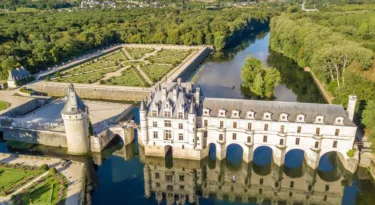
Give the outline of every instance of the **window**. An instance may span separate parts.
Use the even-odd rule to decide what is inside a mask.
[[[320,128],[316,128],[316,135],[320,135]]]
[[[164,122],[164,126],[167,127],[171,127],[171,121],[169,120],[165,120]]]
[[[155,120],[153,123],[153,127],[157,127],[157,122]]]
[[[157,117],[157,111],[153,110],[152,111],[152,115],[151,113],[152,117]]]
[[[285,126],[283,125],[281,125],[280,130],[281,133],[284,133],[285,129]]]
[[[154,139],[158,138],[158,132],[156,131],[153,132],[153,137]]]
[[[298,126],[297,129],[297,133],[301,133],[301,126]]]
[[[259,182],[260,186],[261,184],[262,186],[264,181],[262,177]]]
[[[329,191],[329,185],[326,185],[325,187],[325,191]]]
[[[204,132],[204,137],[206,138],[208,135],[207,131]]]
[[[160,183],[156,183],[156,188],[160,188]]]
[[[179,123],[178,125],[179,129],[183,129],[183,123]]]
[[[166,181],[171,182],[173,181],[173,175],[166,175]]]
[[[182,149],[184,149],[184,145],[182,145]]]
[[[225,122],[221,121],[220,122],[220,128],[223,128],[223,123]]]
[[[171,117],[171,112],[169,111],[164,111],[164,117]]]
[[[335,136],[339,136],[339,131],[341,130],[337,129],[335,131]]]
[[[279,145],[283,145],[284,144],[284,140],[282,139],[280,139],[279,144]]]
[[[160,174],[159,173],[155,173],[155,178],[158,179],[160,178]]]
[[[251,137],[249,135],[247,138],[247,143],[251,143]]]
[[[248,130],[250,130],[251,132],[252,128],[252,123],[248,123]]]
[[[267,135],[264,135],[263,138],[263,142],[267,142]]]
[[[184,190],[184,186],[182,184],[180,187],[180,190]]]
[[[219,134],[219,140],[221,140],[222,142],[223,138],[223,134]]]
[[[264,131],[268,131],[268,124],[265,124],[264,127]]]
[[[171,138],[172,137],[171,130],[165,130],[165,140],[167,140]]]
[[[167,188],[168,191],[173,191],[173,186],[172,185],[168,185]]]
[[[180,175],[180,181],[184,181],[184,175]]]
[[[333,148],[337,148],[337,146],[338,142],[336,141],[334,141],[333,144]]]
[[[179,133],[179,140],[181,140],[182,142],[183,138],[183,134],[181,133]]]
[[[182,112],[178,112],[178,118],[181,119],[183,118],[183,113]]]
[[[294,181],[291,181],[290,184],[290,188],[293,188],[294,186]]]
[[[204,127],[207,127],[208,125],[208,120],[204,120]]]
[[[295,143],[297,145],[301,144],[300,143],[300,138],[296,138]]]
[[[232,138],[234,140],[236,140],[236,133],[233,133]]]
[[[319,148],[319,142],[317,140],[315,143],[315,147],[314,145],[315,148]]]
[[[233,128],[237,128],[237,122],[233,122]]]

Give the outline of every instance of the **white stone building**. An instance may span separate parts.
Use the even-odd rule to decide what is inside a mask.
[[[18,87],[19,84],[23,82],[21,81],[29,82],[27,81],[31,80],[32,76],[25,68],[21,67],[22,68],[18,68],[8,71],[8,76],[7,83],[9,88],[14,88]]]
[[[356,96],[350,96],[347,111],[340,105],[289,102],[210,98],[201,98],[200,93],[200,88],[189,83],[182,83],[178,81],[157,86],[156,90],[150,94],[150,98],[140,104],[140,142],[144,147],[146,156],[164,156],[173,149],[173,158],[200,160],[208,156],[210,144],[214,144],[216,148],[216,157],[221,160],[225,158],[227,147],[233,144],[241,145],[243,152],[243,160],[250,163],[253,159],[253,153],[258,147],[266,146],[272,149],[274,163],[280,166],[284,164],[285,156],[288,151],[295,149],[303,150],[305,154],[305,160],[309,166],[315,169],[319,164],[320,157],[329,152],[337,152],[339,157],[346,169],[352,172],[356,169],[357,161],[356,156],[352,158],[348,157],[346,153],[353,148],[357,127],[352,121],[356,102]]]

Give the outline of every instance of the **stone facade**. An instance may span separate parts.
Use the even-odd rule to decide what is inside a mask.
[[[200,88],[189,83],[183,83],[179,80],[176,82],[172,82],[157,86],[146,101],[141,103],[140,112],[140,142],[145,148],[145,156],[164,156],[173,149],[173,158],[200,160],[208,156],[210,144],[215,145],[218,160],[225,159],[227,147],[233,144],[239,145],[243,151],[243,160],[248,163],[252,161],[254,151],[259,147],[266,146],[273,150],[273,162],[279,166],[284,164],[285,156],[288,151],[295,149],[304,150],[306,163],[313,169],[318,167],[321,156],[329,152],[337,152],[345,167],[352,172],[356,171],[357,157],[349,158],[346,153],[353,148],[357,127],[352,121],[356,102],[356,96],[349,96],[348,113],[339,105],[268,101],[208,98],[202,98]]]

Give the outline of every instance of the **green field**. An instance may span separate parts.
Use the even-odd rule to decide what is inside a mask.
[[[67,183],[65,178],[61,175],[48,175],[48,176],[44,178],[45,179],[37,183],[28,190],[17,196],[21,198],[21,203],[24,204],[43,204],[47,205],[57,204],[61,199],[63,205],[66,197],[66,189]],[[60,179],[57,177],[60,176]],[[61,194],[58,193],[61,192]]]
[[[150,57],[146,59],[148,60],[152,63],[163,64],[172,64],[176,65],[180,63],[192,52],[192,50],[188,50],[168,49],[162,49],[154,56],[150,56]]]
[[[11,193],[17,189],[16,187],[18,187],[30,180],[26,179],[31,179],[43,173],[43,171],[38,169],[36,170],[27,169],[11,167],[0,166],[0,195],[6,195],[7,191]]]
[[[5,109],[9,107],[10,105],[11,104],[3,101],[0,101],[0,111]]]
[[[153,52],[156,49],[150,48],[132,48],[126,47],[128,48],[123,48],[127,50],[125,51],[129,51],[128,52],[134,59],[138,59],[142,58],[145,54]]]
[[[173,67],[171,66],[164,65],[160,65],[150,64],[152,65],[147,65],[142,67],[143,70],[147,73],[148,73],[151,78],[156,82],[162,79]]]
[[[103,84],[113,85],[130,86],[147,86],[147,82],[146,84],[143,78],[142,78],[136,70],[135,68],[131,68],[124,71],[123,71],[121,76],[111,78],[104,82]]]

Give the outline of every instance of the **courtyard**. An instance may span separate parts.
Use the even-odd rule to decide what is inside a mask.
[[[63,71],[56,73],[48,79],[54,82],[77,83],[105,85],[127,86],[140,87],[149,87],[157,83],[170,73],[179,68],[202,49],[201,47],[172,46],[154,45],[136,45],[131,44],[127,45],[124,45],[118,49],[99,57],[94,58]]]

